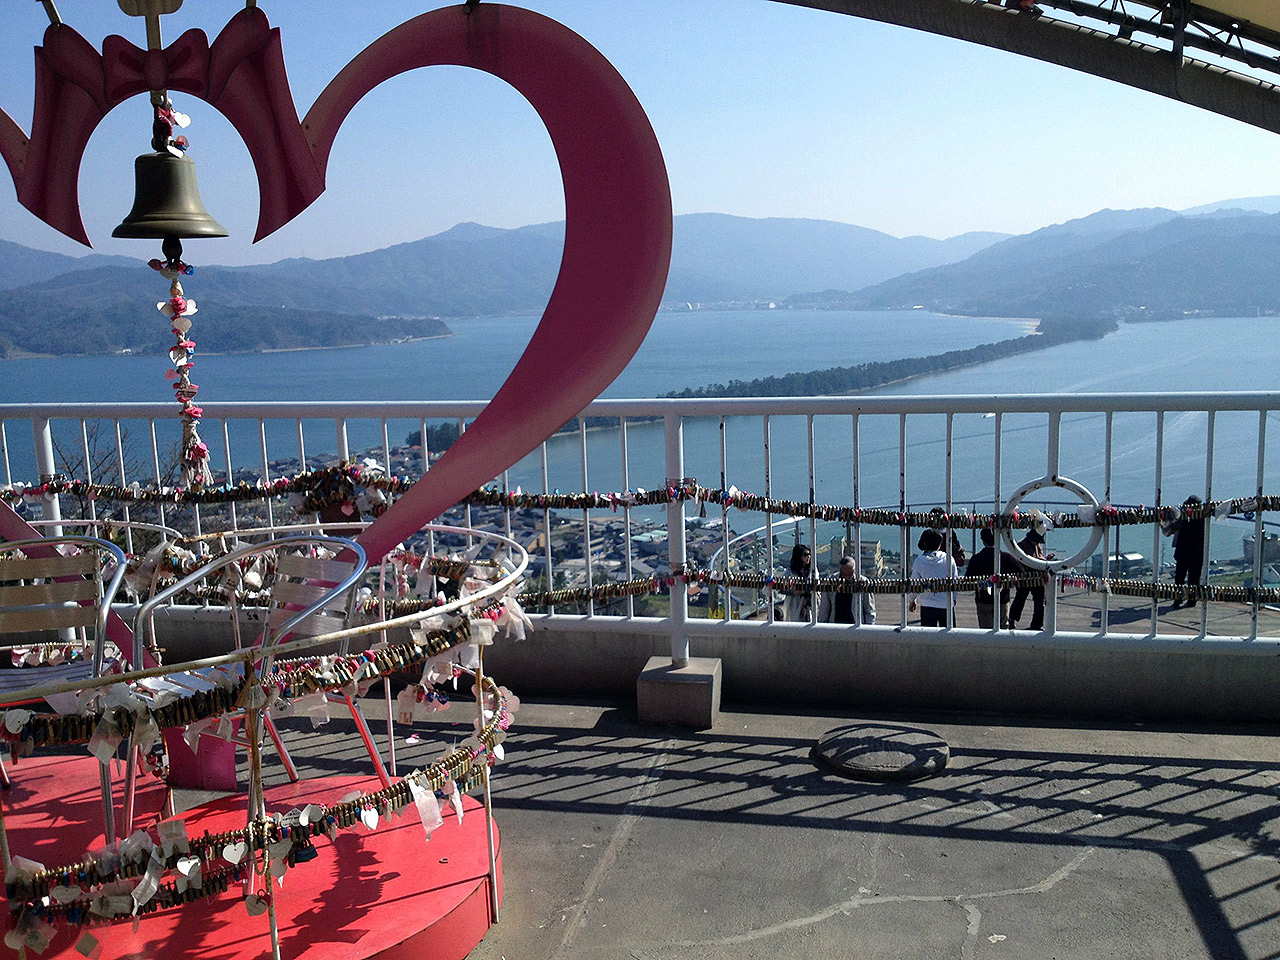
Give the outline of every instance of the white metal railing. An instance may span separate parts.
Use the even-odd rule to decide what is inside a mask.
[[[576,429],[556,435],[494,481],[502,490],[549,494],[651,488],[687,476],[712,489],[736,488],[776,499],[871,508],[1002,511],[1010,493],[1035,478],[1067,476],[1092,491],[1097,500],[1116,504],[1177,505],[1191,492],[1207,500],[1280,493],[1280,465],[1267,455],[1268,423],[1280,409],[1280,393],[1173,393],[679,400],[599,400],[588,406]],[[428,424],[447,420],[463,431],[483,408],[483,401],[205,403],[204,430],[218,482],[248,476],[270,479],[337,461],[370,458],[388,472],[419,476],[436,454],[426,442]],[[722,521],[713,535],[698,527],[686,502],[643,508],[621,501],[613,511],[463,507],[462,526],[487,525],[528,545],[541,584],[592,588],[644,574],[643,562],[657,576],[707,561],[716,548],[727,554],[735,532],[764,526],[781,517],[705,506]],[[166,464],[179,432],[171,403],[0,405],[0,481],[7,485],[57,474],[124,486],[171,483]],[[688,657],[688,636],[729,626],[730,605],[713,617],[690,607],[686,590],[675,589],[655,608],[628,595],[615,601],[591,598],[571,610],[550,610],[552,621],[628,629],[619,617],[671,632],[673,658]],[[279,500],[262,505],[114,507],[118,520],[148,520],[202,534],[211,528],[291,524],[295,513]],[[1208,523],[1203,577],[1234,577],[1262,584],[1266,556],[1263,515],[1259,510],[1249,524],[1225,518]],[[1045,616],[1046,633],[1072,639],[1175,639],[1154,598],[1136,620],[1131,604],[1122,623],[1113,623],[1115,598],[1098,593],[1095,625],[1059,626],[1059,591],[1049,590]],[[837,526],[807,518],[791,526],[811,545],[838,539],[860,560],[862,543],[880,541],[891,562],[885,576],[908,577],[916,530],[854,522]],[[1109,578],[1114,555],[1149,550],[1151,582],[1161,581],[1164,544],[1158,526],[1110,529],[1096,564]],[[50,521],[78,513],[95,520],[111,509],[104,502],[60,497],[27,507]],[[1251,641],[1267,638],[1256,599],[1225,635]],[[909,628],[906,598],[882,597],[879,631]],[[1231,539],[1251,532],[1257,547],[1251,570],[1234,557]],[[787,553],[765,536],[761,569],[782,572]],[[1226,639],[1202,606],[1197,636]],[[764,611],[766,624],[732,624],[733,631],[766,629],[776,616],[772,601]],[[420,450],[396,440],[421,430]],[[979,634],[952,623],[956,638]]]

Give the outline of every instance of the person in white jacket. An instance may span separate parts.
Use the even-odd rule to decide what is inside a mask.
[[[942,549],[944,541],[937,531],[930,529],[923,532],[919,544],[923,552],[917,556],[913,562],[910,575],[912,580],[923,579],[942,579],[958,577],[958,569],[952,557]],[[920,608],[920,625],[926,627],[947,627],[948,609],[954,609],[954,592],[938,592],[914,593],[909,594],[909,611],[915,612],[918,604]]]

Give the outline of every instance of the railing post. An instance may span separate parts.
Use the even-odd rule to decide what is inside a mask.
[[[670,614],[667,624],[670,631],[670,659],[656,656],[649,658],[636,683],[637,716],[641,723],[678,724],[704,729],[715,726],[719,712],[722,673],[721,660],[714,658],[691,658],[689,654],[687,580],[675,571],[683,571],[686,560],[685,511],[683,500],[673,498],[668,505],[667,524],[669,565],[673,574],[670,593]],[[679,485],[685,474],[683,450],[683,414],[664,412],[665,459],[669,485]]]
[[[1061,423],[1061,410],[1054,409],[1049,412],[1048,431],[1048,451],[1047,474],[1051,480],[1056,481],[1060,477]],[[1058,580],[1056,572],[1050,571],[1046,573],[1047,579],[1045,586],[1043,629],[1050,634],[1056,633],[1057,629]]]
[[[42,483],[53,479],[57,472],[51,432],[50,421],[46,418],[36,418],[32,420],[34,446],[38,471]],[[45,496],[42,500],[43,519],[57,521],[62,519],[59,495]],[[60,537],[64,534],[61,525],[55,525],[45,532],[46,536]]]
[[[670,648],[673,667],[679,668],[687,666],[689,658],[689,643],[686,625],[688,615],[687,584],[677,576],[670,590]],[[683,420],[680,414],[667,413],[664,417],[664,424],[667,478],[670,485],[678,485],[684,476],[683,437]],[[683,500],[674,499],[668,504],[667,523],[669,566],[673,574],[684,569],[686,561],[685,508]]]

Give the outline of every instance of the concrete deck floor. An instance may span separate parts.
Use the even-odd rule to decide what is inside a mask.
[[[1280,958],[1280,741],[1273,727],[1201,729],[1015,721],[993,717],[872,717],[727,708],[714,730],[694,732],[638,725],[633,704],[525,702],[492,781],[505,865],[505,903],[500,921],[471,955],[476,960],[708,960],[781,957],[968,958]],[[862,718],[925,726],[951,743],[952,763],[940,777],[912,784],[863,784],[839,778],[809,760],[810,746],[826,730]],[[368,769],[368,761],[349,723],[336,719],[318,732],[288,720],[306,773]],[[401,773],[426,763],[470,731],[470,704],[458,703],[437,721],[415,726],[422,742],[409,747],[405,727],[396,728]],[[380,741],[385,734],[382,701],[370,699],[364,708]],[[269,775],[282,776],[268,749]]]

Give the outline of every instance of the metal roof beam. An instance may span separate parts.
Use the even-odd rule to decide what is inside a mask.
[[[1084,26],[1044,17],[1035,17],[991,3],[974,0],[777,0],[786,3],[907,27],[1003,50],[1095,75],[1205,109],[1280,134],[1280,86],[1201,61],[1175,57],[1172,51]]]

